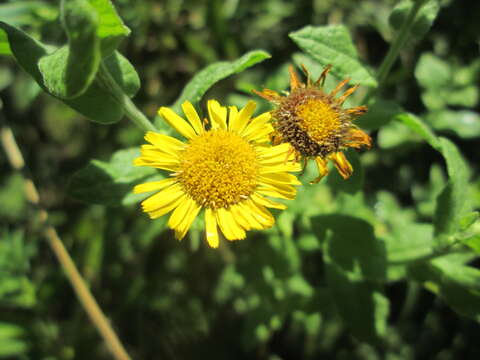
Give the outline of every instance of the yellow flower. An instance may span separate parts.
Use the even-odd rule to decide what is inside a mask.
[[[293,156],[288,156],[289,146],[285,144],[274,146],[268,145],[273,128],[270,123],[270,113],[264,113],[252,119],[256,104],[251,101],[240,111],[235,107],[222,107],[216,100],[210,100],[207,105],[208,109],[210,128],[205,130],[204,124],[207,120],[202,121],[190,102],[183,103],[182,108],[187,121],[168,108],[162,107],[159,112],[166,122],[188,140],[183,142],[175,138],[154,132],[147,132],[145,138],[148,144],[141,147],[141,156],[133,162],[138,166],[149,166],[169,171],[171,176],[167,179],[137,185],[134,189],[135,193],[159,191],[142,202],[143,209],[153,219],[172,212],[167,225],[174,230],[177,239],[182,239],[201,210],[204,209],[206,236],[209,245],[214,248],[218,247],[219,237],[217,225],[227,240],[245,239],[247,230],[270,228],[274,223],[274,218],[267,208],[285,209],[287,207],[266,197],[293,199],[297,193],[294,185],[300,184],[295,176],[287,172],[300,170],[300,165],[294,161]]]
[[[328,94],[322,90],[325,79],[332,66],[328,65],[323,71],[318,80],[314,82],[311,81],[308,71],[302,66],[303,70],[307,76],[306,84],[301,82],[292,66],[289,67],[291,92],[286,96],[282,96],[273,90],[265,89],[261,92],[253,91],[277,106],[272,112],[275,130],[274,137],[274,143],[290,143],[297,159],[303,156],[305,164],[309,158],[314,158],[320,174],[312,183],[318,183],[328,172],[327,162],[331,159],[344,180],[351,176],[353,169],[343,152],[348,147],[354,148],[371,147],[371,138],[363,131],[355,126],[351,121],[368,111],[366,105],[347,109],[342,108],[344,101],[357,89],[358,85],[351,87],[339,97],[335,97],[342,87],[348,83],[349,79],[344,80],[338,84],[336,88]]]

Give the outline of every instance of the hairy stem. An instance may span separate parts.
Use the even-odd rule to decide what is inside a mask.
[[[126,117],[127,117],[137,126],[144,131],[158,131],[155,127],[148,119],[135,105],[115,81],[111,75],[106,67],[102,64],[99,70],[99,78],[103,87],[104,87],[112,94],[115,99],[123,108]]]

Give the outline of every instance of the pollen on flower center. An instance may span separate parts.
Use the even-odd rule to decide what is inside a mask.
[[[215,209],[220,208],[226,208],[241,201],[253,193],[257,183],[258,168],[255,148],[237,134],[221,129],[217,129],[205,132],[192,140],[183,152],[179,171],[177,177],[184,189],[198,204]]]
[[[296,111],[299,121],[299,125],[309,136],[313,140],[320,143],[330,138],[340,130],[341,124],[338,112],[335,111],[330,105],[319,99],[308,99],[307,101],[297,107]]]

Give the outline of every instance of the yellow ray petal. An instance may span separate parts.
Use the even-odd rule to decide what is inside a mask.
[[[353,172],[353,168],[352,166],[346,157],[343,152],[337,152],[331,155],[330,156],[330,157],[333,161],[335,166],[340,174],[344,179],[348,179],[352,174]]]
[[[265,124],[265,125],[259,128],[252,132],[248,131],[244,131],[242,134],[243,137],[249,141],[260,143],[265,143],[270,141],[270,136],[274,131],[274,130],[271,124]]]
[[[158,158],[156,157],[167,159],[175,160],[178,162],[180,152],[166,152],[162,149],[160,149],[157,147],[153,145],[142,145],[141,148],[141,157],[147,158],[151,157],[152,158]]]
[[[300,163],[296,163],[288,162],[287,163],[273,164],[265,165],[267,164],[262,164],[259,169],[259,174],[265,174],[283,172],[296,172],[301,171],[301,167]]]
[[[142,207],[145,212],[150,212],[155,210],[161,208],[166,205],[177,199],[184,194],[182,187],[178,184],[174,184],[169,187],[151,196],[142,202]]]
[[[251,196],[252,200],[257,203],[266,207],[279,209],[282,210],[286,209],[287,207],[286,205],[273,201],[262,196],[257,193],[253,193]]]
[[[147,166],[154,167],[165,170],[174,172],[178,170],[179,163],[178,160],[157,159],[155,156],[155,158],[151,157],[141,157],[134,160],[134,165],[137,166]]]
[[[200,118],[198,114],[193,106],[189,101],[185,101],[182,105],[182,108],[185,115],[197,134],[201,134],[204,130],[204,128]]]
[[[236,106],[229,106],[229,107],[228,126],[231,131],[232,129],[232,124],[235,124],[237,120],[237,117],[239,112]]]
[[[251,213],[255,218],[261,225],[263,229],[271,227],[274,223],[275,221],[273,217],[269,211],[263,206],[259,204],[257,204],[251,200],[249,200],[244,203],[249,207]]]
[[[274,146],[261,146],[263,147],[257,146],[256,150],[260,161],[265,160],[265,162],[269,161],[276,160],[280,162],[284,162],[286,158],[286,155],[290,152],[291,146],[289,143],[284,143]]]
[[[164,206],[153,211],[148,212],[149,215],[151,219],[155,219],[163,216],[168,213],[174,209],[185,200],[186,196],[187,195],[182,195],[184,196],[181,196],[177,199],[165,205]]]
[[[261,194],[266,196],[270,196],[275,198],[279,198],[283,199],[292,200],[295,198],[296,194],[296,189],[293,187],[285,187],[275,186],[268,184],[262,184],[257,187],[257,192]]]
[[[238,223],[243,229],[248,230],[246,231],[251,230],[252,227],[248,220],[244,215],[241,207],[239,204],[235,204],[231,206],[230,207],[230,212],[231,210],[233,216]]]
[[[237,204],[238,208],[238,212],[236,209],[234,212],[234,216],[239,216],[244,218],[252,229],[260,230],[264,228],[262,224],[252,215],[252,211],[248,205],[247,206],[246,202],[242,202],[242,203]],[[247,228],[244,229],[248,230]]]
[[[182,240],[191,226],[192,223],[197,216],[202,207],[196,204],[196,202],[193,202],[193,206],[189,211],[179,227],[175,230],[175,235],[178,240]]]
[[[216,217],[214,212],[211,208],[207,208],[205,211],[205,224],[206,236],[208,244],[213,248],[217,248],[219,244],[219,239],[217,226]]]
[[[265,112],[252,119],[248,124],[246,128],[245,127],[245,132],[249,133],[251,132],[255,132],[266,124],[271,120],[271,113],[269,112]]]
[[[278,185],[301,185],[301,183],[293,174],[285,173],[287,172],[282,172],[280,173],[271,173],[263,174],[258,177],[260,183],[264,182],[275,186]]]
[[[241,134],[245,127],[249,121],[256,107],[256,103],[252,101],[249,101],[241,110],[235,118],[234,121],[229,123],[229,126],[230,130],[235,131]]]
[[[181,150],[185,148],[186,144],[177,139],[170,136],[165,135],[150,131],[148,131],[144,137],[146,141],[147,141],[156,147],[166,152],[174,154],[178,153]]]
[[[132,191],[136,194],[153,191],[156,190],[160,190],[174,184],[176,180],[171,178],[167,178],[169,179],[164,179],[159,181],[149,182],[141,184],[136,185]]]
[[[222,129],[227,129],[227,122],[226,124],[227,116],[227,111],[226,107],[222,107],[217,100],[209,100],[207,103],[207,107],[211,124],[213,129],[221,128]]]
[[[174,112],[170,109],[165,107],[161,107],[158,112],[170,126],[171,126],[180,134],[188,139],[191,139],[196,136],[195,132],[191,125],[181,117]]]
[[[222,232],[228,240],[234,240],[245,239],[246,235],[245,231],[238,224],[233,217],[231,212],[223,208],[219,208],[216,212],[216,216],[217,222]]]
[[[195,202],[190,198],[187,196],[185,200],[180,203],[178,207],[175,208],[175,209],[170,216],[168,223],[168,226],[173,229],[177,229],[180,226],[190,210],[195,206]]]

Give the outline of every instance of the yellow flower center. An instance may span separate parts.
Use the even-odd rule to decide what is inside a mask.
[[[216,208],[225,208],[249,197],[253,192],[257,184],[258,166],[254,147],[238,135],[221,129],[206,131],[192,140],[183,152],[178,178],[184,189],[197,203],[207,207]]]
[[[299,125],[309,136],[310,138],[318,143],[322,143],[326,140],[331,139],[334,134],[338,132],[341,125],[338,112],[333,109],[330,105],[319,99],[310,99],[298,106],[296,110],[297,115],[300,121]]]

